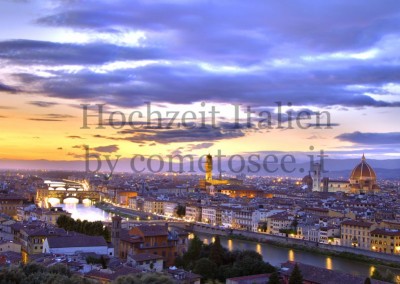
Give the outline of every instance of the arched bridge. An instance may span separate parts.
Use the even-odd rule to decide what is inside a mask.
[[[72,190],[71,188],[67,189],[38,188],[36,194],[36,203],[45,202],[47,205],[47,200],[50,198],[56,198],[60,200],[60,203],[64,203],[64,199],[70,198],[74,198],[78,199],[81,204],[84,199],[88,199],[92,201],[101,201],[101,193],[97,191],[80,190],[76,189]]]

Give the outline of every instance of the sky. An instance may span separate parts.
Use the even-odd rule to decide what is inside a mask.
[[[400,157],[399,107],[400,102],[400,2],[396,0],[342,1],[192,0],[131,1],[105,0],[88,1],[66,0],[2,0],[0,4],[0,157],[1,161],[33,160],[72,161],[84,159],[86,148],[92,154],[128,157],[138,154],[148,156],[154,154],[216,154],[219,149],[226,155],[261,153],[306,153],[323,149],[332,158],[359,158],[364,152],[369,159],[391,159]],[[99,128],[99,104],[103,111]],[[160,114],[161,128],[158,124],[156,111]],[[250,108],[251,120],[247,119]]]

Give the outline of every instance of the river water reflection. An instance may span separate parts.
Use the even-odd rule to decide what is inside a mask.
[[[79,205],[75,199],[68,200],[68,202],[61,204],[58,203],[58,199],[48,201],[54,206],[61,207],[72,214],[71,217],[75,219],[78,219],[92,221],[111,221],[112,215],[109,213],[92,205],[90,202],[85,202]]]

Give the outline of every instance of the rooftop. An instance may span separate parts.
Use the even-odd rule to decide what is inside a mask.
[[[88,247],[107,246],[105,239],[101,236],[74,235],[76,236],[70,236],[48,237],[47,240],[50,248],[54,248],[77,247]]]

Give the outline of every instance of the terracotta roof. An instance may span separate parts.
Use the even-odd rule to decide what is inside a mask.
[[[77,247],[88,247],[107,246],[107,244],[105,240],[102,236],[95,236],[80,235],[76,236],[70,236],[52,237],[48,237],[47,239],[50,248],[56,248]]]
[[[376,175],[374,170],[372,168],[366,161],[364,154],[362,157],[362,161],[354,168],[351,174],[350,179],[354,180],[367,179],[376,179]]]
[[[131,274],[138,274],[142,272],[143,271],[133,268],[127,267],[123,267],[111,273],[104,272],[95,270],[93,270],[86,274],[85,277],[91,278],[94,279],[99,279],[114,280],[120,276]]]
[[[154,260],[163,259],[163,257],[159,255],[147,253],[142,253],[138,254],[130,255],[130,259],[131,258],[136,261],[145,261]]]
[[[400,232],[399,230],[383,229],[376,229],[370,232],[371,235],[378,235],[395,236],[400,236]]]
[[[167,236],[168,234],[168,229],[166,226],[158,225],[143,225],[139,226],[134,228],[137,228],[145,237],[154,236]]]
[[[0,200],[25,200],[25,198],[21,196],[16,195],[12,195],[11,193],[11,195],[7,194],[7,195],[0,194]]]
[[[230,281],[234,281],[239,284],[243,282],[244,283],[254,283],[248,281],[256,280],[261,281],[265,281],[269,280],[270,274],[257,274],[255,275],[243,276],[239,277],[229,278]]]
[[[314,266],[308,265],[301,263],[297,263],[298,266],[303,276],[303,280],[318,284],[331,284],[344,283],[359,284],[363,284],[365,280],[365,277],[359,277],[349,274],[334,270],[330,270]],[[294,268],[295,262],[288,261],[280,266],[284,269],[280,272],[288,277]],[[371,279],[371,284],[378,284],[389,283],[382,281]]]
[[[374,224],[372,223],[362,221],[350,220],[346,220],[341,223],[341,225],[353,226],[360,227],[370,227]]]

